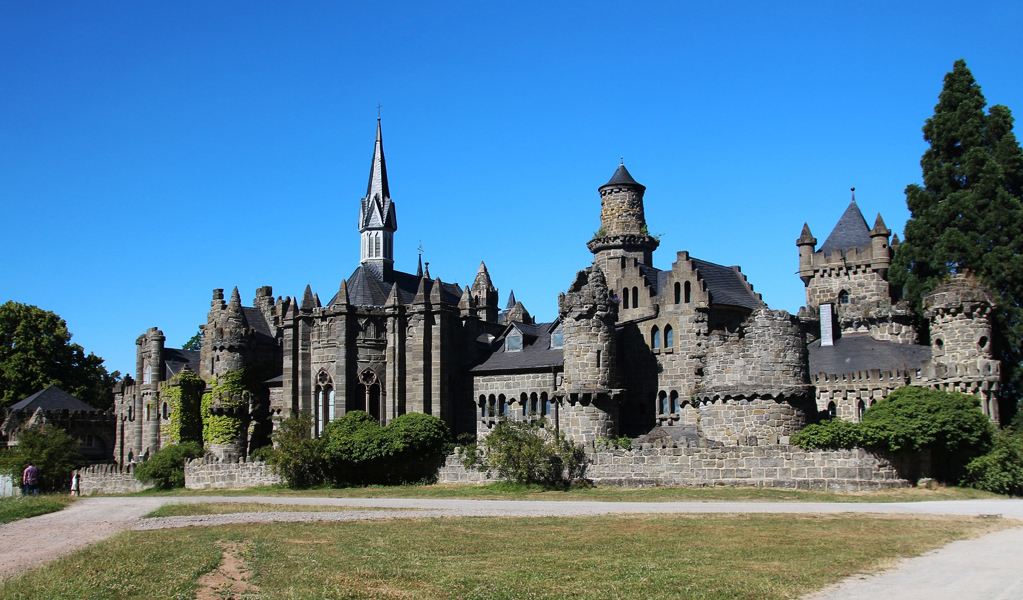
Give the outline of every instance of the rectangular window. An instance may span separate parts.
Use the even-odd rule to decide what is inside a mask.
[[[559,330],[551,334],[551,348],[563,348],[563,332]]]
[[[506,351],[518,351],[522,349],[522,337],[517,335],[515,336],[510,336],[506,338]]]

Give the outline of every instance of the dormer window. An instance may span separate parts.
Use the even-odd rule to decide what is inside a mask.
[[[555,349],[563,348],[563,341],[564,335],[562,330],[558,329],[551,334],[550,343],[550,348]]]
[[[522,338],[521,334],[516,333],[507,337],[505,341],[505,350],[509,352],[520,351],[522,350]]]

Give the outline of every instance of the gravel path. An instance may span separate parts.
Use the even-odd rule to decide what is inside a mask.
[[[641,502],[542,501],[261,497],[126,497],[84,498],[62,511],[0,526],[0,580],[99,541],[119,531],[245,523],[320,521],[475,516],[482,517],[505,516],[530,517],[595,515],[633,513],[688,514],[697,513],[844,513],[962,515],[998,515],[1023,521],[1023,500],[987,500],[893,503]],[[1023,598],[1023,528],[999,532],[974,540],[956,542],[927,555],[902,562],[897,569],[870,578],[853,578],[833,589],[813,597],[817,600],[852,600],[884,598],[895,600],[954,597],[965,600]],[[275,512],[140,519],[165,503],[240,502],[350,507],[354,509],[340,512]]]

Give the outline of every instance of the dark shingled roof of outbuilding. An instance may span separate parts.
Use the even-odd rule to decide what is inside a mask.
[[[808,345],[810,369],[811,374],[825,373],[830,374],[841,374],[874,369],[916,371],[923,361],[931,358],[931,348],[927,346],[875,340],[866,333],[847,334],[836,340],[833,346],[820,346],[820,339]]]
[[[564,365],[563,349],[550,349],[550,329],[554,322],[531,324],[515,323],[506,330],[504,334],[493,342],[494,351],[470,370],[473,372],[510,371],[557,367]],[[504,340],[513,328],[517,328],[524,334],[528,336],[537,336],[532,340],[524,339],[522,351],[505,352]]]
[[[856,203],[853,199],[824,243],[817,251],[827,253],[837,249],[843,252],[853,248],[869,248],[873,245],[870,236],[870,229]]]
[[[196,373],[199,373],[200,352],[171,348],[165,348],[163,354],[164,362],[168,369],[167,378],[169,379],[180,374],[184,369],[185,365],[188,365],[189,369]],[[250,326],[253,326],[251,320],[249,320]],[[262,314],[258,317],[263,320]],[[246,317],[248,321],[248,315]]]
[[[95,411],[96,409],[55,386],[51,385],[41,391],[37,392],[14,404],[10,408],[14,410],[35,410],[41,408],[45,410],[76,410]]]

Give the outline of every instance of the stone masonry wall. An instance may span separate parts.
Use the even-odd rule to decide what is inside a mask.
[[[529,416],[544,416],[553,419],[554,415],[544,415],[544,400],[553,400],[557,375],[552,371],[543,371],[509,374],[494,374],[476,375],[473,379],[473,397],[476,401],[477,433],[485,435],[497,422],[502,417],[497,399],[504,395],[507,417],[516,420],[526,417],[521,395],[525,394],[528,403],[536,396],[538,414]],[[487,407],[492,395],[495,401],[493,414],[489,413]]]
[[[190,489],[210,489],[233,488],[277,485],[283,483],[282,478],[274,473],[269,465],[261,461],[243,459],[237,462],[221,462],[214,457],[208,456],[203,458],[188,461],[185,465],[185,488]]]
[[[84,496],[98,494],[120,494],[137,492],[154,487],[151,482],[142,483],[136,480],[131,465],[123,469],[116,465],[107,464],[105,465],[94,465],[80,471],[80,493]]]
[[[812,411],[813,405],[810,399],[802,399],[797,403],[787,400],[777,400],[769,398],[743,398],[724,401],[704,401],[697,404],[699,432],[707,439],[727,445],[749,446],[783,444],[806,425],[807,412]]]
[[[890,462],[864,450],[810,451],[787,445],[750,447],[696,448],[665,448],[644,444],[642,448],[633,451],[613,450],[600,451],[590,455],[592,461],[584,475],[599,485],[642,486],[704,486],[717,485],[769,487],[791,489],[815,489],[835,491],[869,491],[908,486],[910,482],[900,478]],[[449,456],[439,473],[438,483],[487,483],[496,480],[480,472],[464,469],[459,454]]]

